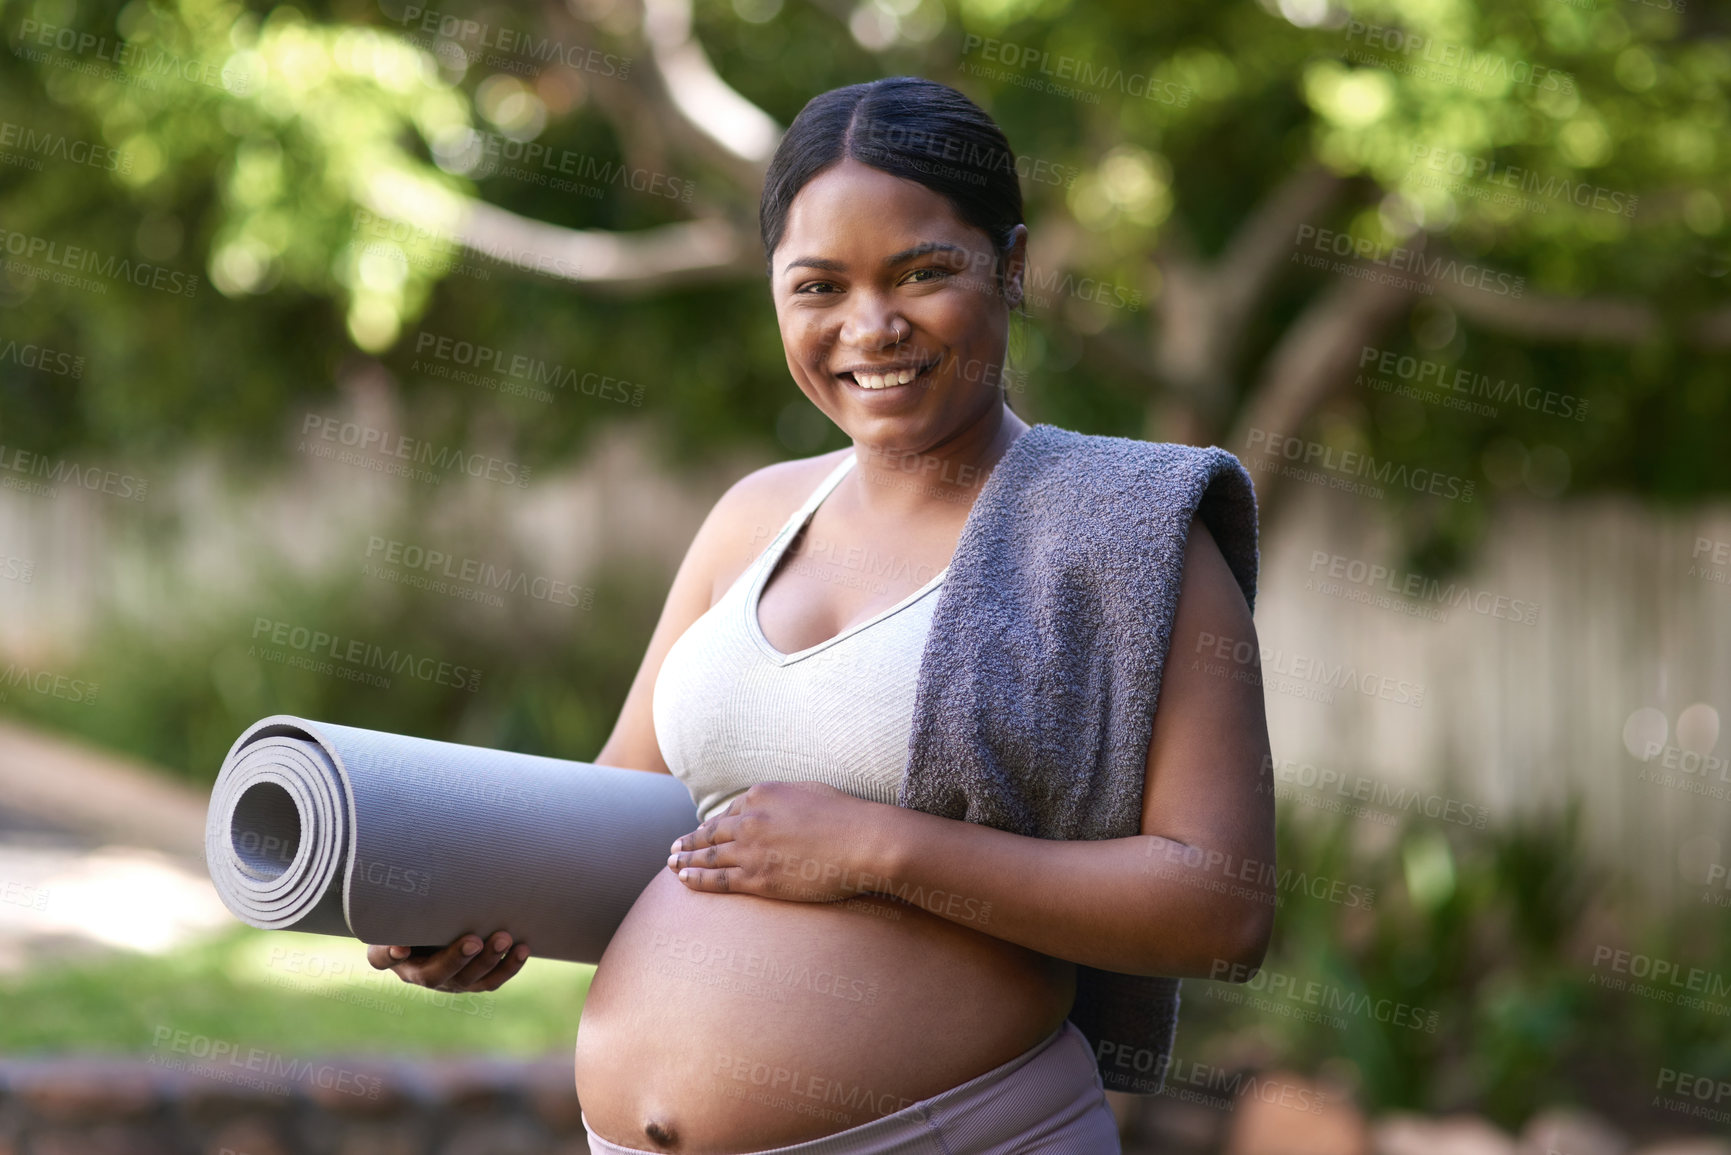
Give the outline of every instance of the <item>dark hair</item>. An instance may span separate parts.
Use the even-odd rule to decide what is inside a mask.
[[[999,125],[964,94],[944,84],[915,76],[896,76],[829,90],[811,99],[787,128],[767,168],[760,205],[760,228],[767,273],[773,277],[771,257],[784,232],[787,214],[797,193],[816,175],[847,157],[898,177],[913,180],[945,198],[962,221],[986,233],[995,249],[994,270],[1001,293],[1003,264],[1015,227],[1023,222],[1023,204],[1014,155]],[[1012,409],[1009,388],[1003,388],[1004,403]],[[1025,311],[1025,298],[1016,311]]]
[[[820,172],[848,157],[890,174],[920,183],[945,198],[962,221],[986,233],[997,251],[999,271],[1015,225],[1023,223],[1023,204],[1014,155],[999,125],[964,94],[944,84],[915,76],[896,76],[829,90],[811,99],[786,130],[767,168],[760,206],[760,229],[768,272],[771,255],[783,236],[788,211],[799,190]]]

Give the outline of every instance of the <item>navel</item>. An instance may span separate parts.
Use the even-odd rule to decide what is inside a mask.
[[[667,1149],[675,1149],[678,1144],[678,1137],[676,1132],[672,1127],[654,1120],[645,1123],[644,1130],[647,1137],[658,1146]]]

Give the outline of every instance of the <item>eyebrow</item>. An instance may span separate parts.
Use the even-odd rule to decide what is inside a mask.
[[[913,258],[935,252],[951,252],[964,254],[968,251],[960,246],[944,242],[924,241],[887,257],[882,263],[883,268],[890,268]],[[784,273],[797,266],[837,272],[845,271],[846,267],[844,263],[831,259],[819,257],[799,257],[784,265]]]

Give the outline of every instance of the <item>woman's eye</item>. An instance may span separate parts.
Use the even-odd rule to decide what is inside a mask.
[[[796,288],[795,295],[803,294],[810,295],[807,290],[833,288],[833,284],[828,282],[810,282]]]
[[[929,266],[913,270],[908,275],[909,280],[915,278],[918,274],[925,273],[933,274],[927,279],[927,283],[932,280],[944,278],[952,274],[950,270]]]

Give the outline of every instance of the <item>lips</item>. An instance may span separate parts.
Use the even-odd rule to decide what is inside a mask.
[[[876,369],[858,368],[854,370],[841,372],[836,375],[862,389],[874,391],[894,388],[923,380],[938,362],[933,360],[922,365],[887,366]]]

